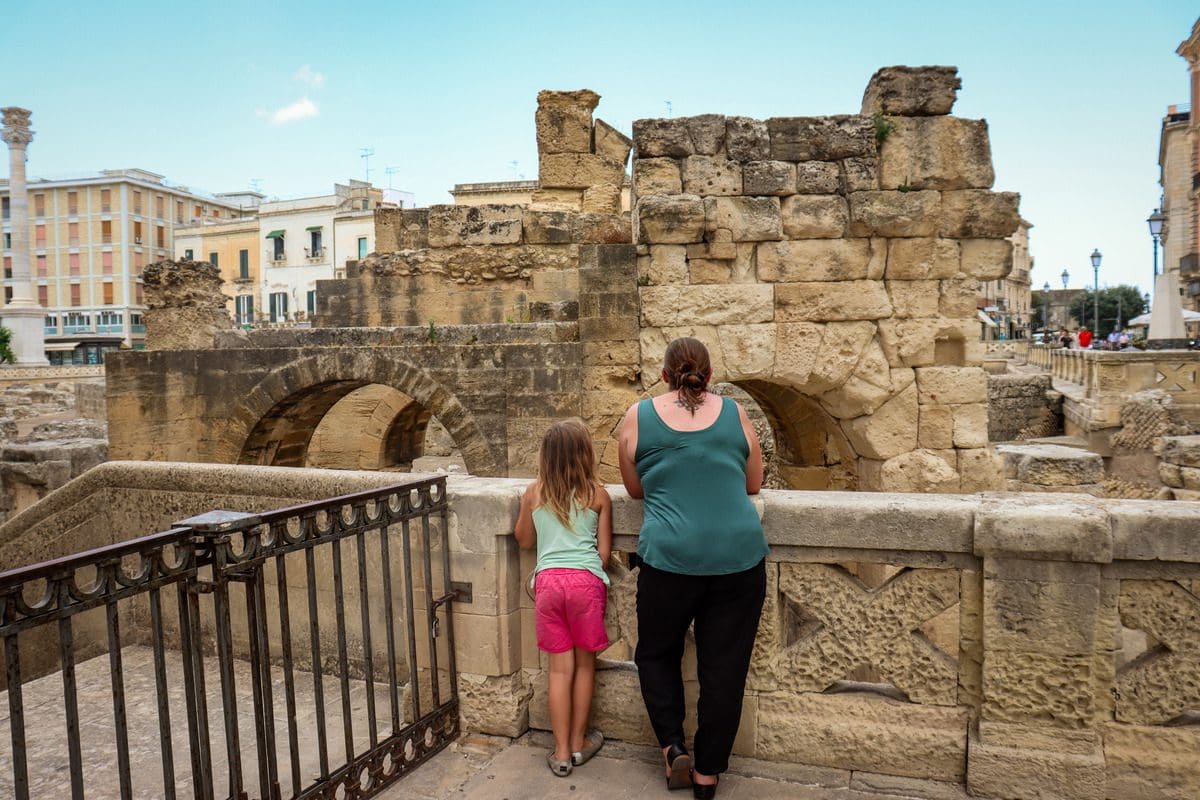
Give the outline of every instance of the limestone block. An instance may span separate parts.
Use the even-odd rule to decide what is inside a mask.
[[[777,323],[776,331],[775,363],[773,373],[776,379],[786,385],[801,387],[807,384],[813,369],[817,362],[817,356],[821,347],[823,326],[815,323],[800,322],[798,323]],[[871,330],[868,336],[874,332],[874,326],[869,326]],[[869,323],[851,323],[862,325],[869,325]],[[848,377],[852,365],[846,372]]]
[[[611,213],[602,214],[590,213],[577,214],[576,225],[577,230],[576,241],[580,243],[613,244],[628,244],[631,240],[632,230],[630,216],[628,212],[619,214]]]
[[[922,238],[900,238],[890,240],[888,246],[887,269],[886,275],[889,279],[900,280],[948,279],[956,276],[960,270],[960,246],[957,241],[948,239]]]
[[[954,443],[957,448],[973,448],[986,447],[988,443],[988,408],[986,403],[973,403],[953,406],[954,428]]]
[[[564,153],[590,153],[592,140],[592,113],[599,101],[599,95],[589,90],[569,91],[554,91],[544,90],[538,93],[538,106],[535,116],[537,145],[539,154]]]
[[[732,242],[777,240],[782,238],[782,225],[779,197],[710,197],[704,199],[706,233],[712,238],[721,230],[729,230]]]
[[[868,117],[853,115],[816,117],[784,117],[767,119],[767,126],[770,138],[771,159],[786,161],[836,161],[847,158],[860,157],[872,157],[876,155],[874,122]]]
[[[941,199],[937,191],[865,191],[849,193],[850,215],[850,234],[856,236],[915,237],[933,236],[936,230]]]
[[[743,162],[760,161],[770,158],[770,140],[766,122],[747,117],[731,116],[726,118],[726,154],[731,159]]]
[[[908,186],[914,189],[989,189],[994,179],[986,121],[947,117],[911,117],[889,120],[894,127],[881,146],[879,156],[881,188],[887,190]]]
[[[886,460],[916,448],[917,442],[918,418],[917,389],[915,383],[880,407],[875,413],[851,420],[842,427],[856,453],[868,458]]]
[[[428,237],[430,247],[448,247],[460,245],[515,244],[522,241],[522,219],[524,208],[519,205],[504,205],[497,204],[474,206],[448,205],[435,205],[430,207]]]
[[[1006,474],[1025,484],[1059,487],[1065,487],[1099,483],[1104,477],[1103,459],[1097,454],[1081,449],[1048,444],[1002,444],[996,446],[996,454],[1004,460]]]
[[[878,161],[876,157],[846,158],[840,162],[840,184],[842,193],[847,194],[860,191],[874,191],[879,189],[878,168]]]
[[[970,794],[1002,800],[1027,800],[1032,797],[1047,800],[1105,800],[1105,769],[1102,753],[1082,754],[988,744],[971,735],[966,784]]]
[[[579,189],[545,189],[539,188],[532,193],[530,207],[537,209],[579,211],[582,206],[583,191]]]
[[[825,392],[842,386],[855,370],[875,335],[875,324],[865,322],[832,322],[825,325],[821,331],[821,338],[816,362],[810,370],[805,391],[810,394]]]
[[[648,390],[660,384],[664,358],[667,344],[676,338],[690,336],[704,342],[709,350],[714,373],[713,381],[718,382],[724,380],[726,369],[718,344],[719,340],[716,327],[709,325],[686,325],[677,327],[651,328],[642,327],[639,339],[641,354],[641,375],[644,386]],[[640,527],[640,505],[636,507],[638,520],[630,520],[629,530],[637,531]]]
[[[633,124],[633,139],[636,152],[636,159],[661,156],[680,158],[695,154],[686,118],[677,118],[663,119],[636,119]]]
[[[460,672],[458,678],[462,724],[465,730],[501,736],[517,737],[525,733],[529,725],[529,703],[533,693],[522,672],[518,670],[512,674],[500,676],[486,676]]]
[[[791,239],[825,239],[838,238],[845,235],[848,219],[848,209],[845,199],[837,195],[794,195],[783,199],[781,206],[782,221],[784,235]]]
[[[872,253],[871,242],[867,239],[808,239],[804,240],[759,243],[757,247],[757,276],[760,281],[783,282],[866,280],[868,276],[868,267]]]
[[[890,280],[886,282],[895,317],[904,318],[925,318],[937,315],[939,306],[939,282],[935,280]]]
[[[1002,490],[1004,483],[997,457],[987,448],[958,449],[958,469],[961,479],[961,491],[965,493]],[[922,412],[927,408],[937,408],[937,407],[924,406]]]
[[[888,318],[893,313],[884,282],[880,281],[854,280],[835,282],[801,282],[775,285],[775,302],[779,321],[821,321],[872,320]]]
[[[1116,720],[1140,724],[1166,724],[1195,709],[1200,698],[1200,602],[1194,594],[1174,580],[1123,580],[1120,586],[1119,609],[1122,625],[1146,632],[1161,647],[1122,670],[1116,681]]]
[[[883,491],[892,492],[949,493],[959,491],[959,473],[953,469],[941,458],[926,450],[914,450],[884,461],[881,470],[881,484],[879,488]]]
[[[796,174],[795,191],[801,194],[815,194],[828,195],[838,193],[841,189],[841,182],[839,168],[837,162],[815,161],[797,163],[794,168]]]
[[[868,279],[877,281],[884,279],[886,272],[888,245],[888,240],[881,237],[871,237],[871,259],[868,264],[868,271],[867,275]]]
[[[628,161],[633,144],[632,139],[602,120],[596,120],[592,129],[593,145],[592,151],[596,154],[609,161],[624,166]]]
[[[577,215],[566,211],[556,210],[546,210],[530,207],[523,209],[522,224],[526,244],[568,244],[575,240]]]
[[[971,277],[981,280],[998,280],[1009,275],[1012,269],[1012,243],[1004,239],[968,239],[961,242],[962,259],[961,264],[962,272]]]
[[[697,155],[687,157],[683,162],[682,180],[684,193],[706,196],[726,196],[741,195],[743,191],[743,177],[741,164],[721,156]]]
[[[1049,559],[1099,563],[1106,563],[1112,559],[1113,548],[1112,535],[1107,514],[1092,501],[1065,495],[1052,499],[1044,494],[1025,499],[1015,498],[987,502],[976,513],[975,552],[980,555],[1011,556],[1026,559]]]
[[[948,449],[953,447],[953,411],[948,407],[942,406],[920,405],[919,409],[918,430],[918,444],[921,448],[930,449]]]
[[[988,375],[983,369],[974,367],[923,367],[916,371],[920,404],[942,405],[972,403],[986,403],[988,399]]]
[[[686,246],[687,259],[702,259],[722,261],[736,261],[738,244],[732,242],[718,241],[720,242],[710,242],[690,244]]]
[[[837,419],[848,419],[872,413],[887,400],[907,388],[914,380],[913,370],[906,368],[890,369],[878,340],[872,339],[867,345],[849,377],[841,387],[820,396],[820,401],[823,408]]]
[[[733,265],[730,261],[699,258],[688,258],[689,284],[726,284],[732,282],[733,274]]]
[[[771,377],[776,355],[775,349],[777,337],[774,323],[750,325],[721,325],[717,328],[720,346],[726,368],[726,379],[731,380]]]
[[[639,198],[651,195],[676,195],[682,193],[681,165],[678,160],[670,158],[638,158],[634,164],[633,177],[634,191]]]
[[[686,324],[710,325],[769,322],[773,320],[772,286],[744,284],[740,285],[676,286],[653,286],[640,288],[643,325],[655,326],[676,326]]]
[[[684,244],[704,240],[705,207],[703,199],[693,195],[675,195],[671,196],[639,196],[637,203],[638,242],[648,244]]]
[[[747,195],[766,196],[784,196],[797,193],[797,165],[788,162],[767,160],[747,162],[743,167],[743,193]]]
[[[1200,751],[1200,732],[1193,726],[1162,727],[1109,724],[1104,727],[1104,748],[1107,782],[1107,797],[1134,800],[1188,800],[1200,796],[1200,765],[1194,755]]]
[[[584,213],[618,215],[621,210],[621,186],[617,184],[600,184],[594,186],[590,186],[584,190],[581,208]]]
[[[975,279],[959,279],[941,280],[939,290],[939,310],[943,316],[953,318],[964,318],[976,315],[978,307],[977,299],[979,295],[979,282]]]
[[[756,757],[768,759],[933,779],[960,781],[964,778],[968,709],[903,703],[867,693],[817,694],[812,693],[760,695]]]
[[[552,153],[539,156],[539,184],[541,188],[568,188],[585,189],[591,186],[606,184],[621,186],[624,176],[624,166],[599,155],[587,153]]]
[[[1182,483],[1182,487],[1175,487],[1194,491],[1200,489],[1200,468],[1188,467],[1178,467],[1179,475]]]
[[[961,85],[956,66],[892,66],[881,68],[872,76],[864,93],[861,113],[865,115],[880,114],[914,117],[944,115],[950,113]]]
[[[1200,435],[1192,435],[1188,436],[1163,436],[1157,450],[1162,461],[1182,466],[1195,467],[1200,467]]]
[[[1019,194],[1012,192],[993,192],[976,188],[942,192],[941,221],[938,227],[938,236],[963,239],[976,238],[1005,238],[1012,235],[1019,227]]]
[[[719,153],[724,146],[726,137],[726,119],[724,115],[710,114],[704,114],[690,117],[682,118],[690,137],[694,153],[711,156]]]

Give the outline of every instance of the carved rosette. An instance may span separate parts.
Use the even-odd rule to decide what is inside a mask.
[[[3,116],[4,129],[0,136],[9,146],[26,146],[35,138],[30,126],[31,110],[13,106],[0,109]]]

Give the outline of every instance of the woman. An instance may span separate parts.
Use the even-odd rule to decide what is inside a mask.
[[[768,548],[759,518],[749,498],[761,488],[763,470],[760,446],[745,411],[734,401],[706,391],[713,372],[706,347],[695,338],[680,338],[668,344],[662,374],[670,392],[632,405],[625,415],[619,439],[619,461],[623,482],[631,497],[644,498],[644,520],[637,549],[641,562],[637,597],[638,643],[635,654],[644,702],[665,758],[668,788],[693,788],[694,798],[714,798],[719,774],[725,771],[739,723],[746,677],[765,594],[765,558]],[[681,668],[686,632],[694,622],[700,689],[694,763],[684,744],[684,692]]]

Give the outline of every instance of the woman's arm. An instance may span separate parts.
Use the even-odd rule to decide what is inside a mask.
[[[597,497],[600,503],[599,510],[599,517],[597,529],[597,546],[602,565],[607,565],[611,556],[613,535],[612,516],[612,502],[611,497],[605,488],[601,486],[597,491]]]
[[[534,480],[527,487],[521,498],[520,509],[514,533],[514,537],[521,548],[532,548],[536,542],[536,531],[533,520],[532,515],[540,497],[539,486],[539,481]]]
[[[641,500],[644,496],[643,488],[635,464],[638,433],[637,424],[637,403],[634,403],[627,411],[623,420],[618,438],[618,451],[619,467],[623,484],[630,497]]]
[[[759,493],[762,485],[764,471],[761,448],[757,435],[744,409],[738,403],[739,418],[749,446],[749,452],[746,464],[746,486],[747,494],[752,495]]]

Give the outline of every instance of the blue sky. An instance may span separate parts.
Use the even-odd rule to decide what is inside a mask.
[[[359,148],[374,147],[371,180],[387,187],[386,166],[398,167],[391,184],[416,193],[419,204],[449,202],[448,187],[457,182],[537,177],[533,117],[538,89],[592,88],[603,96],[596,115],[628,132],[635,118],[680,115],[714,112],[762,117],[856,112],[868,77],[883,64],[954,64],[964,81],[955,114],[989,120],[998,189],[1021,191],[1023,215],[1033,223],[1034,286],[1069,268],[1073,287],[1092,279],[1088,255],[1095,246],[1105,254],[1100,283],[1149,283],[1152,250],[1144,219],[1159,200],[1157,153],[1160,120],[1167,105],[1188,100],[1187,65],[1173,52],[1200,12],[1194,0],[1147,2],[729,2],[373,2],[45,3],[5,0],[0,36],[0,104],[31,107],[37,137],[30,151],[30,174],[47,176],[135,165],[209,192],[245,189],[257,178],[266,195],[284,197],[327,193],[335,180],[364,176]]]

